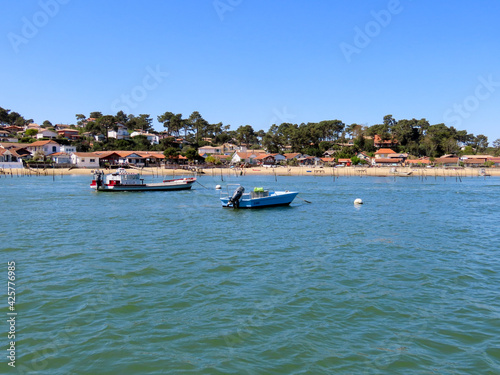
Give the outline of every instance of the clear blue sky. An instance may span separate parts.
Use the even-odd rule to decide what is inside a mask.
[[[474,133],[488,136],[490,143],[500,137],[500,28],[498,24],[500,2],[496,0],[438,2],[427,0],[356,1],[334,0],[207,0],[121,1],[71,0],[12,1],[0,0],[2,11],[0,17],[0,71],[1,77],[0,106],[17,112],[40,123],[46,120],[56,123],[76,123],[75,114],[96,111],[114,115],[120,109],[129,114],[151,114],[157,131],[162,129],[155,118],[166,111],[181,113],[186,117],[197,110],[208,122],[230,124],[232,129],[248,124],[266,131],[272,123],[290,122],[295,123],[339,119],[348,124],[372,125],[382,122],[383,116],[391,114],[397,119],[425,118],[432,124],[441,123]]]

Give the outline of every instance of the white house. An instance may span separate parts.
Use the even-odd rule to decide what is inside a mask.
[[[23,168],[23,166],[22,159],[17,157],[15,153],[8,149],[6,149],[2,147],[0,147],[0,168],[4,168],[6,169],[13,168],[11,169],[18,168]]]
[[[130,137],[127,129],[124,125],[120,124],[118,124],[118,127],[116,131],[114,130],[109,130],[108,133],[108,138],[123,139],[129,139]]]
[[[61,145],[60,148],[60,152],[69,154],[77,152],[76,151],[76,146],[66,145]]]
[[[140,166],[144,166],[145,164],[145,160],[146,158],[137,153],[132,153],[132,152],[128,154],[120,157],[118,161],[119,164],[126,164],[124,165],[130,164]]]
[[[50,130],[41,128],[38,132],[36,136],[37,139],[46,138],[54,139],[56,138],[58,134],[57,133]]]
[[[260,155],[262,155],[266,153],[258,150],[257,151],[257,152],[252,151],[248,152],[235,152],[232,157],[231,160],[231,164],[247,163],[251,164],[255,164],[257,163],[256,158]]]
[[[40,152],[47,156],[53,153],[60,152],[60,146],[57,142],[50,140],[47,140],[43,141],[37,141],[30,144],[25,147],[29,152],[33,155],[38,152]]]
[[[50,157],[56,164],[70,164],[71,162],[71,155],[68,154],[64,152],[59,152],[57,153],[51,154]]]
[[[76,152],[71,155],[71,163],[78,167],[85,168],[98,168],[99,166],[99,157],[96,153],[88,152]]]
[[[159,136],[154,134],[142,132],[143,131],[135,131],[130,134],[130,137],[133,137],[131,138],[142,135],[146,137],[148,141],[152,144],[159,144]]]

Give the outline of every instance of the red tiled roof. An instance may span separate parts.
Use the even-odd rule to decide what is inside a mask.
[[[379,149],[379,150],[374,153],[376,154],[395,154],[396,152],[391,149],[387,148],[383,148]]]
[[[32,143],[28,145],[28,147],[33,146],[43,146],[47,144],[53,143],[59,145],[58,143],[52,140],[47,140],[43,141],[37,141]]]

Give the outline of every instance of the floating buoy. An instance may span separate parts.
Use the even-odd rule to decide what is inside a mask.
[[[360,205],[364,203],[363,202],[362,199],[358,198],[354,200],[354,204],[356,205]]]
[[[218,190],[222,189],[221,188],[221,185],[216,185],[215,189]]]

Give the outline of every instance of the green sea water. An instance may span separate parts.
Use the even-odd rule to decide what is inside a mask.
[[[0,362],[0,373],[11,374],[500,374],[500,178],[406,178],[223,176],[201,176],[191,191],[122,193],[96,193],[89,188],[90,176],[0,177],[2,223],[0,227],[1,273],[5,289],[0,304],[4,322],[0,340],[4,354]],[[299,197],[288,207],[254,210],[221,209],[215,184],[239,183],[248,188],[256,186],[300,191]],[[9,366],[7,262],[16,261],[15,369]],[[361,207],[352,203],[357,197],[365,201]]]

